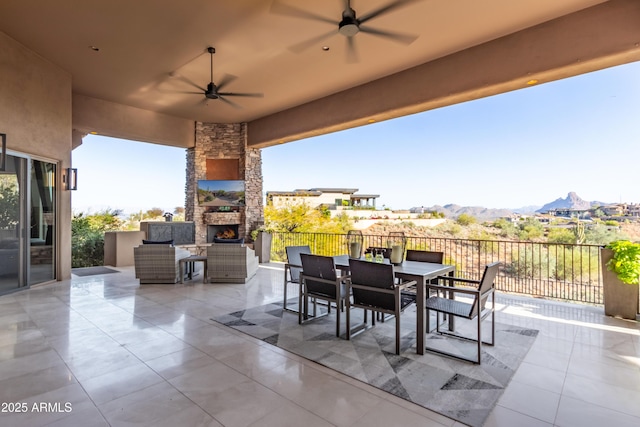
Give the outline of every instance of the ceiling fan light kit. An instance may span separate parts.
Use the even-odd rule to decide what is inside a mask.
[[[360,30],[358,21],[355,16],[355,11],[350,8],[342,12],[342,20],[339,24],[339,33],[347,37],[351,37],[357,34]]]

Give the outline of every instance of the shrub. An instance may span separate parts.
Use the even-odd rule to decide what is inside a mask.
[[[462,226],[467,226],[473,224],[477,222],[476,218],[468,214],[463,213],[458,216],[456,220],[457,223]]]
[[[613,258],[608,262],[607,267],[612,271],[616,273],[618,277],[623,283],[632,284],[638,284],[640,276],[640,244],[631,242],[626,240],[619,240],[610,243],[607,247],[613,251]]]
[[[96,266],[104,264],[104,232],[118,230],[122,225],[123,221],[118,218],[120,211],[107,210],[91,215],[86,215],[82,213],[76,214],[72,219],[72,268]]]

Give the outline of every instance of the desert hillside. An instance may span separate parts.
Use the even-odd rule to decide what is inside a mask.
[[[443,238],[477,239],[490,240],[514,240],[514,238],[506,238],[501,233],[501,229],[496,227],[492,226],[492,222],[479,223],[462,226],[458,224],[453,220],[448,220],[444,223],[435,227],[416,226],[409,220],[404,221],[390,222],[391,221],[377,223],[363,231],[364,234],[385,236],[390,232],[402,231],[408,236]],[[627,238],[633,241],[640,242],[640,222],[625,222],[620,224],[620,234],[621,238]]]

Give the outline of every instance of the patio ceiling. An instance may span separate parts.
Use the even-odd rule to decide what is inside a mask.
[[[417,39],[408,45],[365,33],[353,36],[359,62],[347,62],[347,38],[336,31],[345,2],[338,0],[278,0],[278,4],[286,4],[334,20],[337,25],[273,13],[271,0],[240,0],[222,1],[200,0],[94,0],[87,2],[72,0],[19,0],[0,3],[0,28],[11,37],[71,74],[74,94],[195,121],[225,123],[256,122],[374,81],[604,2],[600,0],[416,0],[367,22],[363,26],[415,35]],[[238,77],[224,91],[264,93],[264,98],[230,98],[240,108],[215,100],[204,101],[204,95],[180,93],[194,90],[189,81],[204,88],[210,79],[210,58],[205,49],[214,45],[214,81],[219,82],[228,74]],[[392,0],[354,0],[351,5],[361,17],[387,4]],[[292,51],[293,45],[326,33],[326,38],[299,52]],[[283,141],[283,134],[262,138],[265,145]]]

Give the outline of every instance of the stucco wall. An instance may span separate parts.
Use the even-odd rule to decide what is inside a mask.
[[[71,144],[72,114],[71,75],[47,61],[9,37],[0,31],[0,132],[7,134],[7,145],[10,150],[35,156],[58,163],[61,170],[71,166]],[[58,245],[59,261],[57,267],[58,279],[70,278],[71,258],[71,191],[61,191],[61,173],[59,172],[57,185],[58,191]]]
[[[77,94],[73,94],[73,128],[85,134],[92,132],[113,137],[184,148],[194,147],[194,133],[195,121],[171,116],[159,113],[110,102]]]

